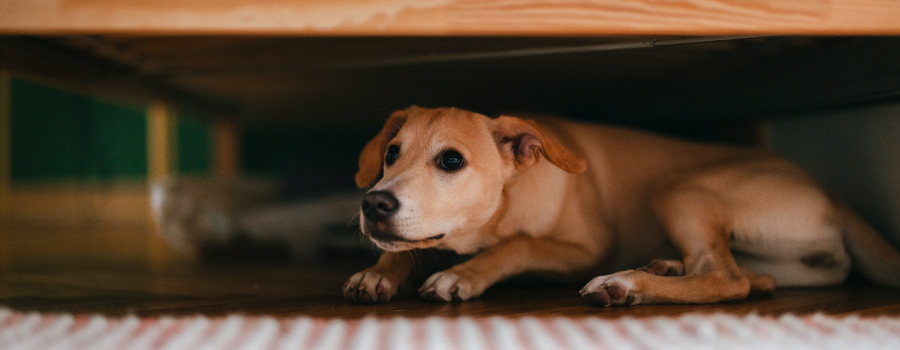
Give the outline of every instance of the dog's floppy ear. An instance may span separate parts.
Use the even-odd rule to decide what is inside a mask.
[[[376,181],[381,173],[383,159],[388,144],[397,134],[405,122],[408,114],[408,110],[404,110],[395,112],[390,116],[379,134],[369,141],[362,151],[359,160],[359,170],[356,175],[355,179],[358,187],[362,188],[370,186]]]
[[[539,160],[538,153],[542,153],[547,160],[568,173],[582,173],[586,168],[586,162],[581,158],[575,155],[556,140],[544,134],[534,121],[506,116],[502,116],[490,121],[490,126],[494,139],[503,155],[514,159],[516,169],[521,169],[536,164]]]

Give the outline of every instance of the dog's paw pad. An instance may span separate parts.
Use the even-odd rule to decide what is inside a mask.
[[[426,300],[442,302],[461,301],[467,300],[473,297],[477,296],[467,281],[463,280],[460,276],[455,273],[449,272],[438,272],[428,278],[419,290],[420,295]]]
[[[683,276],[685,272],[684,266],[682,262],[677,260],[653,260],[646,266],[637,270],[646,272],[653,275],[664,276]]]
[[[622,299],[627,296],[628,292],[626,289],[616,285],[611,285],[606,287],[610,297],[614,300],[618,300]]]
[[[581,290],[580,294],[588,300],[592,305],[601,307],[618,306],[625,306],[638,304],[640,300],[634,291],[630,281],[624,278],[623,273],[597,277],[590,282]]]
[[[605,291],[599,291],[597,292],[591,292],[583,295],[593,306],[604,307],[611,305],[612,300],[609,294]]]
[[[352,276],[345,284],[343,288],[343,293],[346,300],[352,303],[361,303],[365,304],[378,303],[387,303],[396,292],[395,288],[396,283],[378,273],[369,271],[363,271]]]

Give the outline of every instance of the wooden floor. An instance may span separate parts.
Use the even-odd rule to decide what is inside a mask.
[[[712,305],[668,305],[603,308],[592,307],[576,293],[580,287],[533,283],[519,283],[496,286],[475,301],[447,304],[426,302],[409,293],[400,296],[389,304],[375,305],[351,305],[342,300],[341,289],[344,280],[361,267],[357,262],[316,266],[282,267],[247,267],[225,266],[189,267],[154,273],[121,271],[7,272],[0,274],[0,306],[25,311],[96,313],[111,315],[222,315],[234,313],[258,315],[360,318],[368,315],[417,317],[436,316],[507,316],[636,317],[718,312],[741,314],[756,312],[767,315],[823,313],[837,315],[859,314],[868,316],[881,315],[900,316],[900,291],[864,283],[854,283],[834,288],[803,290],[779,290],[773,296],[757,297],[743,301]]]

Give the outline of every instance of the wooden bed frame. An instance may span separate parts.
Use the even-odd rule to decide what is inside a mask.
[[[285,0],[227,1],[205,0],[184,1],[170,0],[123,1],[107,0],[6,0],[0,7],[0,34],[157,34],[174,35],[197,34],[352,36],[367,35],[459,35],[472,36],[501,35],[575,35],[716,35],[735,34],[824,35],[885,35],[900,34],[900,10],[892,0],[802,0],[790,1],[768,0],[743,1],[699,0],[671,1],[584,0],[545,1],[529,0],[512,2],[499,0],[327,0],[299,1]]]

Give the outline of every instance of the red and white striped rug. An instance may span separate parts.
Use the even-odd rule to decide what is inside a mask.
[[[769,317],[754,315],[738,317],[719,314],[672,317],[604,319],[596,318],[434,318],[414,319],[400,318],[348,320],[307,318],[283,318],[231,316],[218,318],[196,317],[139,318],[135,317],[110,318],[101,316],[57,314],[22,313],[0,308],[0,349],[169,349],[443,349],[612,349],[616,350],[659,349],[745,349],[750,350],[773,349],[900,349],[900,318],[831,317],[822,315]]]

